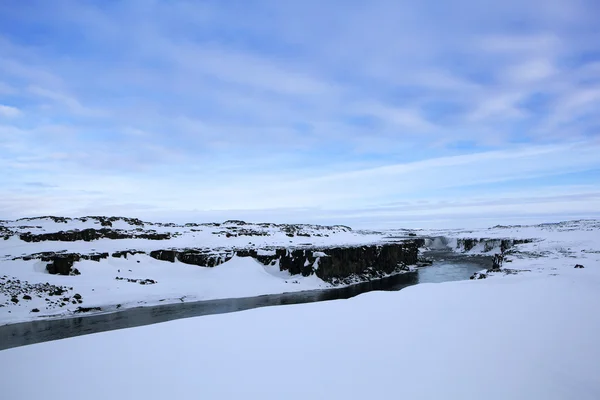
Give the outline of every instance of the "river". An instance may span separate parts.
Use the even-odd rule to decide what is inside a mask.
[[[116,312],[56,319],[47,319],[0,326],[0,350],[26,345],[87,334],[146,325],[184,318],[233,312],[268,306],[275,306],[345,299],[374,290],[396,291],[420,283],[437,283],[468,279],[473,273],[491,265],[490,257],[467,257],[449,253],[430,253],[436,261],[430,266],[418,268],[416,271],[395,275],[381,279],[357,284],[346,287],[266,295],[254,297],[233,298],[132,308]]]

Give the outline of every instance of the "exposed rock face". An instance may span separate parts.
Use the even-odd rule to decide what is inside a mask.
[[[479,239],[475,238],[462,238],[457,240],[456,249],[462,249],[462,251],[467,252],[473,249],[477,244],[483,244],[484,247],[483,252],[489,252],[499,247],[502,254],[509,249],[516,245],[534,242],[532,239],[495,239],[483,238]]]
[[[377,245],[349,248],[336,248],[329,252],[329,257],[321,258],[317,272],[317,276],[326,281],[336,278],[343,278],[349,275],[361,274],[370,269],[383,272],[387,274],[394,272],[403,265],[412,265],[417,263],[418,252],[418,248],[423,245],[422,241],[408,241],[404,243],[391,244],[378,246]]]
[[[81,257],[79,254],[62,254],[60,255],[56,255],[52,258],[52,262],[46,265],[46,270],[51,274],[70,275],[71,273],[74,262],[79,261]]]
[[[112,257],[117,258],[122,258],[120,257],[127,258],[128,258],[129,255],[141,254],[145,254],[145,252],[144,251],[132,250],[126,250],[124,251],[119,251],[112,253]]]
[[[237,256],[251,256],[266,265],[279,261],[280,270],[287,270],[293,275],[300,274],[304,276],[308,276],[314,273],[320,278],[329,282],[335,282],[353,276],[359,276],[364,278],[377,277],[399,271],[404,270],[406,265],[415,265],[418,261],[418,249],[425,243],[421,238],[397,243],[352,247],[315,248],[290,250],[283,248],[275,250],[275,255],[259,255],[256,250],[237,251]]]
[[[158,260],[173,262],[177,260],[184,263],[208,267],[214,267],[223,263],[232,258],[234,254],[240,257],[252,257],[265,265],[279,263],[280,270],[287,271],[292,275],[300,275],[307,276],[315,274],[320,278],[329,282],[337,281],[353,276],[358,276],[366,278],[381,276],[406,269],[406,265],[413,265],[418,263],[418,249],[425,243],[421,238],[397,243],[352,247],[307,248],[295,249],[279,248],[271,251],[271,254],[265,255],[265,252],[254,249],[242,249],[230,252],[217,253],[195,249],[182,249],[157,250],[150,252],[150,256]]]
[[[158,260],[174,262],[176,258],[180,262],[193,265],[212,267],[219,265],[228,260],[233,256],[232,252],[224,254],[220,254],[212,252],[195,249],[185,249],[181,250],[158,250],[150,252],[150,256]]]
[[[501,271],[501,269],[504,259],[504,255],[502,254],[495,254],[492,260],[492,268],[487,270],[489,271],[487,272],[497,272]]]
[[[20,239],[27,242],[54,241],[65,241],[69,242],[78,241],[91,241],[103,238],[114,239],[126,239],[131,238],[157,240],[166,240],[171,238],[170,233],[154,233],[150,232],[133,234],[123,231],[105,228],[99,229],[88,228],[90,229],[63,231],[50,233],[34,234],[28,232],[19,235]]]
[[[78,313],[82,313],[94,311],[100,311],[103,309],[100,307],[83,307],[80,306],[73,312]]]

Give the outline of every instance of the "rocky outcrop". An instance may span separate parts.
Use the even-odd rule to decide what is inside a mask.
[[[56,255],[52,257],[51,262],[46,265],[46,269],[50,274],[71,275],[73,271],[73,264],[81,259],[81,254],[62,254],[60,255]],[[45,261],[49,261],[51,260],[43,260]]]
[[[0,277],[0,298],[4,297],[6,300],[0,307],[12,304],[19,304],[19,297],[24,301],[30,301],[35,297],[39,299],[45,299],[47,309],[52,309],[59,306],[63,303],[61,298],[53,299],[53,297],[64,296],[65,293],[73,289],[63,286],[58,286],[47,283],[31,283],[27,281],[18,279],[14,277],[4,275]]]
[[[484,273],[479,272],[475,272],[470,278],[470,280],[474,280],[485,279],[487,278],[487,275]]]
[[[382,276],[403,270],[407,265],[414,265],[418,263],[418,249],[424,245],[422,238],[395,243],[353,247],[301,248],[290,249],[286,248],[278,248],[267,251],[254,249],[242,249],[218,252],[199,249],[169,249],[152,251],[149,255],[158,260],[172,262],[176,260],[183,263],[207,267],[215,267],[229,260],[235,255],[241,257],[251,257],[265,265],[274,265],[278,262],[280,270],[287,271],[292,275],[300,275],[307,276],[315,274],[320,278],[329,282],[336,282],[351,277],[358,277],[363,280]]]
[[[67,217],[47,216],[41,216],[39,217],[28,217],[17,219],[17,221],[32,221],[45,219],[49,219],[56,223],[66,223],[72,220],[72,218]]]
[[[531,243],[534,239],[501,239],[479,238],[461,238],[456,240],[456,248],[465,252],[468,252],[478,245],[483,244],[482,252],[490,252],[496,249],[500,249],[501,254],[513,247],[520,244]]]
[[[26,242],[57,241],[64,241],[68,242],[81,241],[87,241],[87,242],[104,238],[111,239],[126,239],[130,238],[156,240],[166,240],[171,238],[170,233],[158,233],[154,232],[136,233],[131,233],[119,230],[115,230],[106,228],[98,229],[88,228],[90,229],[63,231],[49,233],[37,234],[33,234],[29,232],[23,233],[19,235],[20,239]]]
[[[180,262],[193,265],[209,267],[214,267],[228,261],[233,256],[234,252],[218,253],[206,250],[194,249],[187,249],[177,250],[171,249],[169,250],[161,250],[151,251],[149,255],[157,260],[175,262],[176,258]]]
[[[251,256],[266,265],[273,264],[278,261],[280,270],[290,272],[290,274],[307,276],[315,274],[320,278],[328,282],[339,282],[351,277],[358,277],[364,279],[374,278],[403,270],[405,266],[418,264],[418,249],[423,246],[424,240],[416,239],[397,243],[351,247],[333,247],[327,248],[289,249],[282,248],[274,250],[273,255],[262,255],[256,250],[236,251],[237,256]]]
[[[128,258],[129,255],[141,254],[145,254],[145,252],[144,251],[132,250],[126,250],[122,251],[113,252],[111,257],[118,258]]]

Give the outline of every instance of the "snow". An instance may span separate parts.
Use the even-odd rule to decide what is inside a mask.
[[[109,257],[98,262],[84,260],[76,262],[74,266],[82,273],[78,276],[60,276],[48,274],[45,270],[46,263],[36,260],[27,261],[17,258],[43,252],[62,252],[83,254],[119,252],[129,250],[149,253],[154,250],[179,249],[197,249],[232,254],[235,249],[256,249],[259,256],[275,255],[274,248],[323,247],[380,243],[385,239],[385,232],[356,232],[341,226],[253,224],[230,221],[223,224],[158,224],[121,218],[113,221],[111,227],[101,226],[101,220],[95,217],[74,218],[59,222],[47,217],[0,222],[0,233],[3,226],[12,232],[4,241],[0,237],[0,277],[21,280],[33,285],[47,283],[73,289],[64,294],[67,298],[77,293],[83,297],[83,304],[68,302],[62,307],[47,307],[44,295],[13,305],[7,293],[0,295],[0,324],[13,323],[47,317],[69,317],[80,307],[100,307],[104,310],[162,303],[250,296],[323,288],[331,286],[316,277],[291,276],[287,271],[279,271],[279,264],[264,267],[251,260],[234,260],[211,269],[183,264],[158,261],[144,254],[129,255],[127,259]],[[170,233],[172,237],[166,240],[154,240],[135,238],[67,242],[55,241],[25,242],[18,235],[25,233],[39,234],[90,228],[119,230],[129,234],[152,233]],[[130,282],[125,279],[153,279],[157,284],[146,285]],[[126,280],[116,280],[117,276]],[[40,309],[36,314],[32,309]]]
[[[310,234],[309,237],[297,235],[289,237],[281,226],[264,226],[256,224],[249,224],[238,227],[231,223],[220,226],[164,226],[147,224],[142,228],[134,225],[122,231],[129,233],[147,233],[153,230],[159,233],[173,233],[173,237],[166,240],[126,239],[113,240],[109,239],[101,239],[88,242],[83,241],[71,242],[44,241],[40,242],[25,242],[15,235],[6,240],[0,240],[0,258],[44,252],[55,252],[67,249],[71,252],[83,253],[96,252],[112,252],[133,249],[149,252],[153,250],[175,248],[223,248],[227,249],[252,247],[259,248],[291,246],[325,246],[358,245],[381,242],[387,234],[376,232],[357,232],[335,227],[305,226],[297,233]],[[99,229],[103,227],[90,221],[83,222],[74,220],[64,223],[57,223],[47,219],[37,219],[33,221],[11,221],[3,224],[17,233],[30,232],[36,234],[91,228]],[[260,234],[256,236],[236,235],[239,229],[251,230]],[[125,227],[120,220],[113,223],[114,227]],[[234,236],[227,237],[224,232],[228,232]],[[43,228],[30,228],[33,226],[40,226]]]
[[[506,272],[488,274],[488,279],[411,286],[398,292],[370,292],[348,300],[262,308],[237,313],[206,316],[31,345],[0,351],[0,365],[6,366],[0,376],[3,397],[13,399],[112,398],[301,399],[312,398],[503,399],[561,399],[596,400],[600,398],[600,312],[600,223],[596,221],[574,221],[560,224],[522,227],[502,227],[473,231],[420,231],[432,237],[430,247],[455,246],[457,238],[494,238],[537,239],[531,243],[517,245],[506,254]],[[82,276],[62,277],[41,274],[38,261],[2,261],[2,270],[24,278],[65,279],[75,283],[89,303],[103,303],[109,298],[125,302],[185,294],[200,297],[244,295],[268,291],[285,291],[288,287],[319,285],[318,278],[294,276],[301,284],[293,284],[277,265],[264,266],[250,258],[235,257],[221,266],[210,269],[178,263],[165,263],[141,254],[127,258],[79,262]],[[114,275],[119,268],[122,276],[158,279],[158,284],[145,286],[119,281],[127,290],[115,290]],[[578,263],[586,268],[573,268]]]
[[[264,266],[251,259],[236,259],[214,268],[206,268],[175,262],[159,261],[145,254],[129,255],[126,259],[109,257],[98,262],[83,260],[73,266],[82,272],[80,276],[61,276],[47,274],[44,263],[37,260],[26,261],[12,258],[47,251],[66,251],[84,254],[128,250],[148,251],[159,249],[198,247],[232,252],[236,248],[256,248],[259,255],[272,255],[276,247],[297,247],[308,240],[316,246],[354,245],[385,242],[387,237],[398,235],[398,231],[373,232],[311,226],[303,226],[302,230],[321,236],[287,236],[282,226],[266,224],[227,225],[232,232],[241,228],[258,232],[266,232],[268,236],[245,236],[229,237],[219,234],[225,227],[212,225],[190,226],[165,226],[146,223],[143,230],[154,229],[180,235],[168,240],[127,239],[66,242],[47,241],[31,243],[24,242],[15,235],[0,241],[0,277],[5,276],[34,284],[48,283],[73,289],[64,294],[69,298],[77,293],[82,296],[83,304],[67,302],[64,307],[46,307],[45,296],[12,304],[8,295],[0,295],[0,324],[12,323],[48,317],[69,317],[80,307],[101,307],[103,311],[147,305],[248,296],[323,288],[331,286],[314,275],[309,277],[292,276],[286,271],[279,271],[279,264]],[[456,248],[457,238],[490,238],[537,239],[532,243],[517,245],[508,256],[505,266],[515,270],[526,270],[551,276],[573,268],[575,258],[585,264],[588,260],[597,260],[600,247],[600,223],[596,221],[572,221],[564,223],[534,226],[497,227],[473,231],[457,230],[426,230],[418,233],[432,238],[429,244],[430,248]],[[98,225],[90,219],[86,221],[73,220],[63,223],[44,218],[27,221],[8,222],[3,225],[24,232],[32,229],[21,226],[42,226],[42,230],[47,232]],[[157,284],[141,285],[126,279],[153,279]],[[313,256],[318,258],[312,268],[319,269],[320,258],[327,255],[321,251],[314,251]],[[114,226],[130,226],[132,230],[140,228],[120,220],[112,222]],[[474,254],[485,251],[484,244],[478,244],[468,252]],[[38,313],[30,312],[35,308],[40,309]]]
[[[92,307],[100,307],[110,310],[146,305],[151,305],[183,301],[193,301],[254,296],[264,294],[324,288],[331,286],[315,276],[292,276],[286,271],[279,271],[279,264],[266,266],[249,257],[236,257],[214,268],[205,268],[179,262],[171,263],[154,259],[144,254],[129,255],[127,259],[110,257],[99,261],[84,260],[77,262],[76,266],[81,271],[81,275],[75,276],[50,275],[44,272],[46,263],[38,260],[23,261],[19,260],[2,262],[2,275],[15,276],[28,282],[47,282],[51,284],[75,287],[71,294],[79,293],[84,300],[83,304],[68,304],[65,308],[46,309],[45,296],[39,297],[33,296],[32,300],[21,301],[16,305],[0,308],[0,322],[5,323],[14,323],[44,316],[70,316],[79,306]],[[154,279],[156,284],[142,285],[124,280],[116,280],[115,277],[134,279]],[[40,309],[38,313],[30,313],[33,308]]]
[[[7,366],[0,377],[3,396],[14,400],[33,398],[55,399],[70,398],[100,399],[111,398],[295,399],[320,398],[360,399],[367,398],[450,399],[560,399],[597,400],[600,396],[600,347],[597,341],[600,331],[598,271],[591,267],[554,276],[526,274],[476,281],[416,285],[398,292],[372,292],[347,300],[257,309],[243,312],[186,319],[148,326],[77,337],[0,351],[0,364]]]

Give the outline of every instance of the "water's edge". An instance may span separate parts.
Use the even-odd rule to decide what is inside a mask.
[[[436,280],[420,277],[420,270],[427,271],[427,266],[417,271],[393,275],[379,279],[343,287],[264,295],[249,297],[220,299],[136,307],[113,312],[74,317],[37,320],[0,326],[0,350],[48,341],[94,333],[141,326],[184,318],[241,311],[260,307],[306,303],[350,298],[360,294],[376,290],[400,290],[406,287],[429,281],[433,282],[466,279],[476,270],[486,268],[489,264],[490,256],[464,256],[446,252],[430,253],[439,262],[450,263],[468,263],[470,267],[461,269],[453,275]]]

